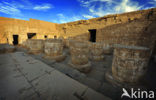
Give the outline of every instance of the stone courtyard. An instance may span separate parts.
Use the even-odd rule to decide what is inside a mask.
[[[74,100],[81,100],[79,99],[88,100],[96,100],[94,99],[103,100],[110,100],[109,98],[84,85],[76,81],[61,73],[55,69],[38,60],[35,59],[28,55],[23,52],[17,52],[13,53],[5,54],[0,55],[0,60],[1,58],[0,65],[1,63],[0,72],[1,79],[0,84],[0,92],[1,100],[46,100]]]
[[[112,100],[124,100],[131,99],[126,97],[122,98],[123,88],[127,89],[128,91],[132,88],[137,90],[138,88],[144,91],[155,91],[156,85],[155,87],[156,81],[155,77],[156,75],[156,29],[156,7],[151,9],[138,11],[120,14],[110,15],[98,18],[95,18],[87,20],[83,20],[62,24],[51,23],[33,19],[26,21],[0,17],[1,34],[0,35],[0,86],[0,100],[38,100]]]

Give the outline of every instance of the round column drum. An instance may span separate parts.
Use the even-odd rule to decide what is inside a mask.
[[[103,43],[101,42],[97,43],[90,43],[89,47],[90,51],[90,58],[95,61],[100,61],[104,60],[104,55],[103,50],[104,52],[103,47]]]
[[[59,61],[61,61],[65,59],[65,55],[63,53],[63,43],[61,39],[48,39],[46,40],[45,41],[45,46],[44,51],[47,58],[53,59]]]
[[[38,53],[43,52],[44,48],[44,41],[39,39],[28,39],[27,41],[28,45],[27,43],[29,49],[31,53]]]
[[[71,40],[70,43],[70,50],[71,58],[70,65],[73,65],[71,66],[79,70],[80,71],[84,72],[88,72],[90,69],[91,63],[90,65],[89,58],[89,53],[88,42],[82,41],[77,41]]]
[[[149,60],[150,56],[150,52],[149,48],[133,46],[127,46],[119,45],[115,45],[114,48],[115,48],[114,51],[114,56],[112,66],[112,75],[114,78],[116,80],[123,83],[138,83],[142,78],[145,74],[146,73]]]

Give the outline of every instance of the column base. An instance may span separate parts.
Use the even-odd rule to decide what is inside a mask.
[[[29,50],[28,54],[39,54],[44,52],[42,51],[38,51],[34,50],[36,51]]]
[[[117,87],[131,89],[132,88],[136,89],[141,88],[139,89],[144,89],[147,87],[142,84],[134,84],[136,83],[132,84],[128,83],[123,83],[118,81],[112,76],[112,72],[110,68],[105,74],[105,79],[114,86]]]
[[[74,64],[70,61],[68,64],[72,67],[80,71],[81,72],[88,73],[91,69],[91,63],[89,61],[87,64],[83,65],[76,65]]]
[[[54,60],[58,62],[64,61],[66,57],[66,55],[64,53],[63,55],[55,56],[49,56],[45,55],[44,58]]]
[[[89,58],[93,61],[103,61],[104,60],[104,56],[92,56]]]

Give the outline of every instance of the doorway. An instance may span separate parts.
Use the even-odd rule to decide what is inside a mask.
[[[46,39],[49,37],[46,35],[43,37]]]
[[[92,42],[96,42],[96,29],[90,29],[88,30],[90,33],[90,39],[88,39]]]
[[[55,35],[54,38],[55,39],[58,37]]]
[[[13,35],[13,45],[18,45],[18,35]]]
[[[36,35],[36,33],[27,33],[28,40],[29,39],[33,39]]]

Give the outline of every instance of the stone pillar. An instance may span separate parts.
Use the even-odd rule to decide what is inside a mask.
[[[40,39],[28,39],[27,42],[28,43],[27,46],[29,49],[29,53],[34,53],[32,54],[38,53],[42,53],[44,49],[44,41]]]
[[[70,41],[70,49],[71,59],[69,63],[69,66],[70,64],[73,68],[77,69],[82,72],[87,72],[89,71],[91,67],[91,63],[89,61],[89,51],[88,42],[79,41],[71,40]]]
[[[103,43],[102,42],[99,42],[95,43],[89,43],[90,55],[90,59],[94,60],[95,61],[100,61],[104,60],[104,55],[103,50],[104,52],[103,47]]]
[[[65,58],[65,54],[63,54],[63,44],[62,40],[58,39],[49,39],[45,40],[45,46],[44,51],[46,56],[44,57],[58,61],[63,61]]]
[[[70,40],[72,39],[68,38],[66,39],[64,39],[64,43],[65,47],[69,48],[70,46]]]
[[[113,62],[112,65],[112,75],[115,80],[121,83],[137,84],[142,79],[145,74],[146,73],[149,60],[150,56],[150,52],[149,48],[141,47],[131,46],[115,45]]]

